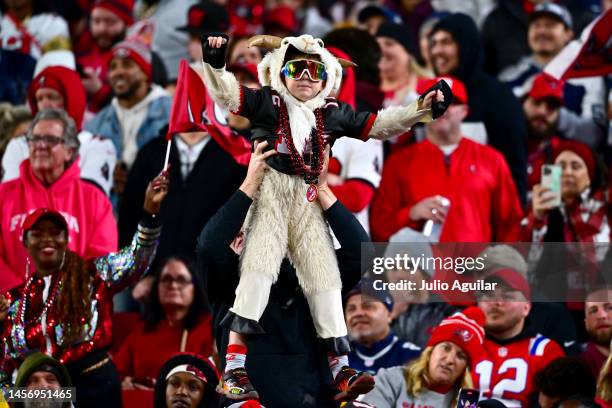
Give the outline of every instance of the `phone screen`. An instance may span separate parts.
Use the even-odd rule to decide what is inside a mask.
[[[457,408],[476,408],[479,400],[480,394],[479,390],[471,389],[461,389],[459,395],[457,404]]]

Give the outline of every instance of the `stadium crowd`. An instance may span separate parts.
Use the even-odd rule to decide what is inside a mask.
[[[0,402],[0,407],[313,407],[439,408],[456,407],[612,407],[612,154],[612,0],[0,0],[0,383],[6,395],[17,387],[52,390],[76,387],[74,401]],[[288,219],[268,218],[263,228],[252,219],[265,210],[260,197],[270,196],[269,175],[288,163],[299,175],[292,142],[294,105],[288,114],[269,74],[271,36],[250,47],[252,37],[262,34],[284,38],[312,34],[342,64],[340,85],[325,101],[325,124],[332,151],[317,148],[318,122],[298,157],[320,173],[301,187],[310,194]],[[372,290],[372,276],[366,261],[380,249],[372,243],[383,243],[380,256],[433,256],[438,244],[477,243],[486,261],[480,271],[458,272],[460,279],[477,278],[492,286],[457,299],[441,291]],[[342,312],[350,344],[320,336],[326,319],[333,320],[332,299],[320,309],[305,286],[304,270],[323,267],[292,244],[292,228],[298,229],[307,246],[315,241],[308,205],[318,209],[333,241]],[[607,37],[598,72],[557,78],[544,68],[561,62],[568,45],[599,20]],[[277,78],[292,94],[331,89],[330,65],[296,49]],[[385,282],[427,285],[450,277],[438,269],[421,266],[410,272],[397,268],[384,272]],[[252,258],[254,225],[271,232],[289,223],[289,243],[270,241],[266,251]],[[266,290],[246,279],[245,262],[271,263],[278,251],[278,264]],[[414,105],[421,116],[408,125],[397,118],[393,137],[375,135],[386,114]],[[264,306],[255,320],[235,315],[246,291]],[[239,84],[239,95],[218,94],[214,88],[229,76]],[[582,257],[588,260],[587,277],[566,270]],[[555,244],[564,243],[571,255],[550,255]],[[191,126],[177,125],[178,113],[188,115]],[[568,297],[550,293],[559,281]],[[277,190],[272,206],[283,202]],[[261,132],[271,126],[272,140]]]

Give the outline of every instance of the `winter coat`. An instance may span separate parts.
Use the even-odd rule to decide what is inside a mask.
[[[68,248],[72,250],[85,259],[89,259],[107,254],[117,249],[117,230],[110,201],[97,187],[80,179],[79,160],[72,163],[53,185],[46,187],[36,178],[28,159],[20,165],[20,178],[0,184],[0,202],[2,202],[2,211],[0,215],[0,291],[5,291],[23,282],[25,276],[27,252],[22,242],[22,224],[27,215],[38,208],[47,207],[60,212],[66,219],[69,232]]]
[[[374,375],[382,368],[388,368],[402,365],[416,358],[420,355],[421,351],[420,347],[412,343],[399,339],[393,331],[389,331],[391,332],[383,339],[375,343],[371,347],[366,347],[355,341],[351,342],[352,351],[349,354],[349,366],[360,371],[364,371]]]
[[[191,172],[185,181],[181,173],[181,159],[175,142],[172,144],[169,162],[172,168],[170,172],[170,189],[161,207],[161,216],[164,221],[164,225],[154,264],[168,256],[180,254],[193,256],[198,235],[208,221],[236,190],[244,178],[245,168],[239,165],[211,138],[203,148]],[[161,171],[167,143],[164,135],[149,141],[139,152],[129,174],[119,209],[119,235],[121,244],[127,244],[133,235],[143,211],[144,196],[148,183]]]
[[[412,304],[408,310],[396,318],[392,326],[393,329],[401,339],[415,344],[420,347],[425,347],[431,335],[431,330],[438,325],[445,318],[453,314],[458,310],[454,307],[444,302],[433,293],[427,303],[418,303]]]
[[[161,128],[167,124],[172,100],[169,96],[162,96],[150,102],[146,116],[138,131],[137,138],[137,144],[139,149],[158,135]],[[111,139],[115,146],[118,158],[122,158],[123,146],[123,135],[122,128],[113,105],[109,104],[106,108],[103,109],[85,125],[85,129],[96,135],[100,135]]]
[[[267,334],[248,340],[248,355],[246,367],[255,388],[260,395],[262,404],[267,407],[334,407],[332,400],[333,395],[330,385],[331,377],[325,348],[317,337],[309,307],[299,285],[295,271],[286,257],[282,263],[278,281],[272,286],[268,306],[259,322]],[[202,282],[206,283],[208,296],[213,308],[213,324],[219,355],[225,355],[229,331],[218,324],[233,304],[239,279],[238,256],[228,247],[240,230],[252,201],[249,197],[239,190],[228,201],[210,220],[198,238],[197,252]],[[323,213],[342,247],[336,251],[343,286],[345,293],[351,290],[360,279],[360,256],[362,243],[369,242],[369,238],[359,223],[339,201]]]
[[[489,147],[481,145],[466,138],[462,138],[451,156],[445,156],[442,150],[428,140],[413,145],[391,156],[385,164],[380,186],[373,200],[370,213],[371,233],[374,241],[386,242],[396,232],[406,226],[419,231],[423,229],[424,223],[410,220],[410,209],[425,198],[440,195],[449,198],[451,205],[439,239],[443,242],[510,242],[517,241],[519,237],[522,212],[514,184],[511,178],[509,170],[501,154]]]
[[[464,125],[472,126],[474,134],[464,132],[466,136],[480,139],[495,148],[503,154],[510,168],[521,202],[525,203],[527,184],[527,132],[523,110],[518,100],[509,89],[496,79],[483,71],[482,66],[482,53],[480,45],[480,35],[476,26],[472,19],[465,14],[455,13],[439,21],[434,27],[433,31],[442,30],[449,32],[458,44],[459,50],[459,67],[450,74],[463,81],[467,89],[469,110],[469,114],[464,121]],[[486,134],[482,134],[482,125]]]

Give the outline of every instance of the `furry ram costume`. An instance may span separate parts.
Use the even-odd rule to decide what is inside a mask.
[[[431,109],[421,109],[423,98],[407,107],[395,107],[382,110],[377,114],[354,112],[350,106],[338,101],[333,97],[339,90],[342,78],[342,63],[325,49],[323,41],[308,35],[283,38],[257,35],[250,40],[250,44],[272,49],[257,67],[262,90],[253,90],[240,86],[233,74],[227,72],[215,50],[204,44],[204,77],[208,92],[217,103],[233,112],[247,117],[252,123],[253,140],[265,139],[280,153],[268,159],[269,166],[247,218],[245,243],[240,262],[240,281],[236,291],[236,300],[223,324],[238,333],[249,334],[263,332],[258,322],[267,304],[271,286],[276,281],[283,258],[287,255],[295,267],[300,285],[308,302],[317,333],[326,343],[330,352],[345,354],[349,349],[341,296],[341,280],[332,240],[320,206],[305,199],[308,187],[303,178],[293,175],[300,170],[293,167],[291,152],[298,152],[303,157],[314,154],[314,139],[318,131],[323,134],[325,142],[332,144],[335,138],[342,136],[385,139],[407,131],[414,124],[433,120]],[[325,66],[327,75],[325,86],[313,99],[303,102],[294,97],[285,86],[281,76],[286,54],[290,47],[292,53],[316,54]],[[282,120],[288,116],[288,129],[283,129]]]

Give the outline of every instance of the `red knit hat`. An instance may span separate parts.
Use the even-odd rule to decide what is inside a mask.
[[[130,58],[142,69],[149,79],[152,77],[152,58],[150,49],[143,42],[133,39],[123,41],[115,45],[112,50],[113,54],[113,58]]]
[[[134,0],[97,0],[94,5],[92,9],[99,8],[103,8],[115,14],[116,15],[129,26],[134,23],[133,12]]]
[[[38,111],[36,100],[36,92],[42,88],[50,88],[60,93],[64,100],[64,106],[63,108],[74,121],[80,131],[86,105],[86,93],[81,81],[81,79],[76,71],[62,66],[49,66],[42,71],[31,81],[28,91],[28,101],[31,111],[35,116]]]
[[[483,350],[484,334],[484,326],[486,319],[484,314],[480,308],[474,306],[468,308],[449,317],[444,319],[433,331],[427,345],[432,347],[442,342],[451,342],[462,348],[465,353],[469,356],[471,365],[479,361]]]
[[[574,153],[580,157],[585,163],[587,167],[590,179],[593,180],[595,173],[596,167],[596,163],[594,155],[591,149],[584,143],[572,140],[564,140],[555,147],[553,151],[553,160],[556,160],[561,153],[565,151],[570,151]]]
[[[452,91],[454,100],[455,100],[462,104],[468,104],[468,96],[466,88],[463,82],[453,77],[445,76],[429,79],[419,80],[417,84],[417,92],[421,94],[426,91],[442,79],[448,84]]]

